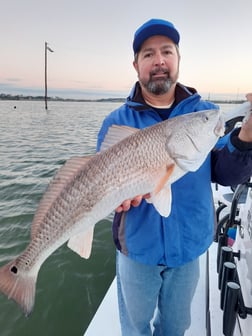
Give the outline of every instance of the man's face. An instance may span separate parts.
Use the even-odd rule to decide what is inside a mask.
[[[177,49],[174,43],[168,38],[164,36],[159,35],[148,38],[143,44],[133,64],[138,74],[139,81],[142,86],[149,92],[156,95],[161,95],[169,91],[171,85],[175,84],[178,78],[179,68],[179,61],[180,57]]]

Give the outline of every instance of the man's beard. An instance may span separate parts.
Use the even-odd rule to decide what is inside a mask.
[[[173,78],[171,78],[168,69],[158,68],[149,73],[151,74],[150,75],[149,80],[144,82],[140,79],[139,79],[142,85],[151,93],[157,95],[162,95],[168,92],[173,84],[176,83],[178,76],[178,72],[177,75]],[[162,79],[153,79],[153,76],[159,73],[159,72],[163,74],[167,75],[167,77]]]

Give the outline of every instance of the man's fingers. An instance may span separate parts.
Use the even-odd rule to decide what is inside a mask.
[[[117,207],[115,211],[117,212],[128,211],[130,208],[131,204],[131,200],[126,200],[118,207]]]
[[[131,204],[134,208],[135,207],[139,206],[142,200],[143,196],[141,195],[136,196],[131,202]]]
[[[139,206],[143,198],[149,198],[150,196],[150,194],[146,194],[144,195],[139,195],[135,197],[131,200],[125,200],[120,206],[115,209],[115,211],[119,213],[123,211],[127,211],[129,210],[131,206],[135,207]]]
[[[246,94],[246,96],[247,100],[251,102],[252,104],[252,93],[250,93]]]

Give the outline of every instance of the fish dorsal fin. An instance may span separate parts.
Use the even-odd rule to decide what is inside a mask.
[[[172,164],[166,167],[166,171],[165,173],[158,182],[154,190],[151,194],[151,197],[148,199],[146,199],[148,203],[152,203],[155,208],[159,213],[161,216],[168,217],[170,213],[171,207],[171,201],[172,197],[171,192],[171,188],[169,183],[169,179],[174,171],[175,165],[173,162]]]
[[[32,238],[36,233],[39,227],[45,216],[52,204],[59,196],[68,183],[74,178],[83,167],[93,156],[87,156],[85,157],[74,157],[67,160],[65,164],[59,169],[52,180],[49,184],[46,191],[43,196],[40,202],[37,210],[34,216],[31,231]]]
[[[90,257],[92,246],[93,237],[94,233],[94,228],[93,226],[89,228],[89,229],[74,236],[69,239],[67,246],[82,257],[83,258],[87,259]]]
[[[133,127],[125,126],[113,125],[111,126],[110,126],[102,144],[101,143],[101,147],[100,151],[103,151],[109,148],[127,137],[139,131],[139,129]]]

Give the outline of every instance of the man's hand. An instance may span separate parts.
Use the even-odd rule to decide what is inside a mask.
[[[251,102],[252,104],[252,93],[250,93],[246,94],[246,96],[247,100]]]
[[[115,209],[115,211],[119,213],[123,211],[127,211],[129,210],[131,206],[135,207],[139,206],[142,201],[142,199],[145,199],[150,198],[150,194],[146,194],[144,195],[139,195],[130,200],[125,200],[120,206]]]
[[[241,128],[240,132],[238,136],[239,139],[245,142],[252,142],[252,110],[251,113],[247,120],[244,122]],[[252,93],[248,93],[246,96],[247,100],[251,102],[252,105]]]

